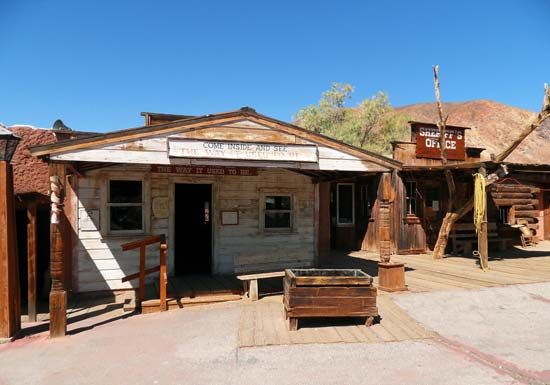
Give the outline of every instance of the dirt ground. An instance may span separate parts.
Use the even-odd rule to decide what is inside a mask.
[[[96,312],[75,322],[68,337],[50,340],[45,330],[13,342],[0,345],[0,384],[233,384],[252,383],[305,384],[484,384],[550,384],[550,368],[549,345],[550,283],[542,283],[471,290],[406,294],[389,297],[425,327],[436,332],[432,338],[380,343],[319,343],[238,348],[239,319],[244,307],[251,305],[242,301],[147,315],[117,316],[115,307],[80,310]]]

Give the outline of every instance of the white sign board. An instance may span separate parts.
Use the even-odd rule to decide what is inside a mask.
[[[283,144],[246,142],[228,141],[218,141],[187,139],[171,139],[169,142],[169,157],[226,159],[249,160],[274,161],[297,162],[318,162],[318,154],[317,147],[313,145]]]

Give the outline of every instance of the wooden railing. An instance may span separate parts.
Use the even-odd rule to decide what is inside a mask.
[[[145,295],[145,276],[158,271],[160,277],[159,285],[160,307],[160,311],[167,311],[167,273],[166,268],[167,250],[166,235],[157,235],[124,244],[121,246],[123,251],[133,250],[139,248],[140,250],[140,268],[138,273],[128,275],[122,278],[122,282],[126,282],[135,279],[139,278],[139,299],[136,299],[137,305],[141,308],[141,303],[144,299]],[[160,261],[159,265],[150,268],[146,268],[146,247],[159,242],[160,257]]]

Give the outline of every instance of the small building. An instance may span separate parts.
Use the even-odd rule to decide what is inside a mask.
[[[240,110],[197,117],[193,116],[144,113],[145,125],[141,127],[69,140],[33,148],[33,155],[48,159],[53,175],[58,174],[66,181],[63,211],[66,217],[63,270],[72,277],[65,282],[67,289],[80,292],[128,289],[133,285],[120,279],[139,270],[139,254],[121,251],[121,244],[151,235],[165,234],[168,242],[168,275],[203,274],[230,274],[313,266],[333,248],[378,248],[376,224],[371,217],[376,212],[380,175],[396,173],[402,165],[399,161],[375,154],[258,113],[246,107]],[[147,256],[157,259],[158,255],[151,251]]]
[[[456,187],[457,204],[459,208],[474,195],[472,177],[482,166],[489,172],[495,172],[499,165],[482,157],[483,148],[465,146],[465,138],[468,132],[469,127],[447,126],[446,146],[448,163],[443,165],[439,148],[439,132],[437,126],[432,123],[411,121],[411,142],[393,142],[393,157],[402,163],[401,170],[393,182],[395,191],[393,232],[395,236],[393,246],[397,254],[411,254],[428,252],[433,249],[444,217],[449,204],[448,188],[444,173],[445,169],[452,170]],[[489,187],[488,218],[490,236],[489,243],[504,248],[519,241],[519,231],[513,227],[519,223],[525,223],[539,240],[550,239],[550,169],[549,165],[524,164],[505,162],[509,174]],[[469,255],[476,238],[471,213],[460,220],[455,226],[448,245],[448,251]]]

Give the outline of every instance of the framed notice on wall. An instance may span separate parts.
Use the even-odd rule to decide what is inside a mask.
[[[224,225],[238,225],[239,223],[239,218],[238,211],[236,210],[228,210],[226,211],[221,211],[221,224]]]

